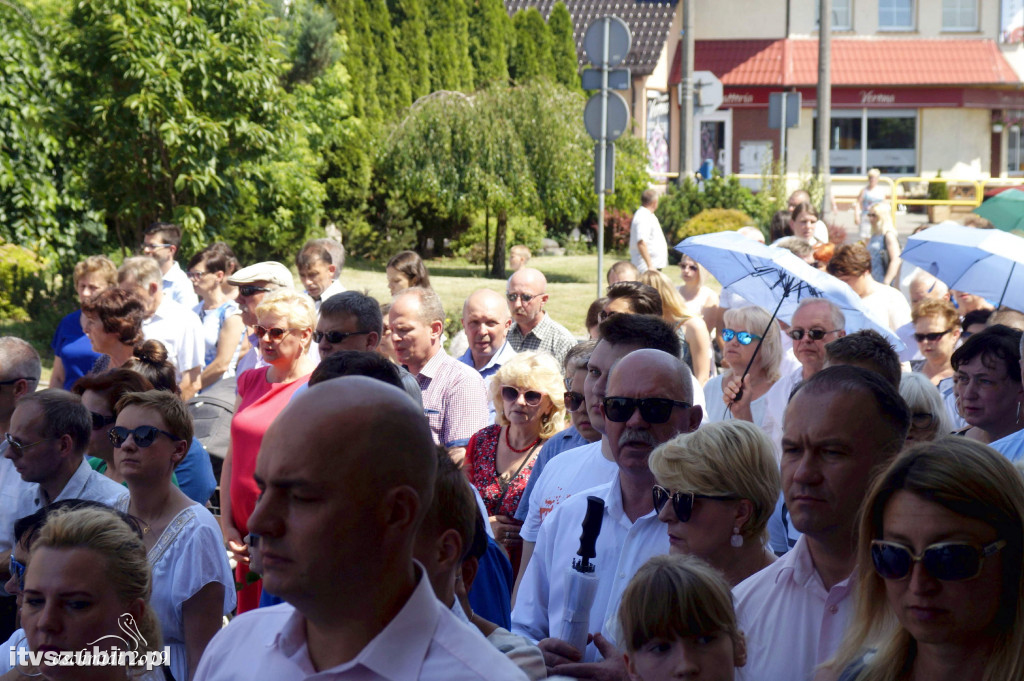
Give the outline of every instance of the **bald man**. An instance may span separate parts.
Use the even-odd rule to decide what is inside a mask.
[[[214,637],[206,650],[195,678],[202,681],[304,678],[324,671],[331,678],[352,678],[485,679],[526,679],[522,672],[477,633],[464,626],[437,599],[422,565],[412,559],[415,538],[433,494],[436,466],[435,451],[429,427],[420,410],[403,391],[371,378],[348,376],[318,384],[290,404],[270,426],[258,454],[255,476],[262,493],[250,521],[250,529],[259,535],[265,587],[285,599],[286,604],[244,613]]]
[[[517,353],[506,340],[512,323],[509,308],[501,294],[490,289],[483,288],[475,291],[466,299],[462,313],[462,324],[467,336],[469,348],[458,360],[476,369],[485,380],[498,371],[503,364]]]
[[[546,279],[542,272],[533,268],[524,267],[512,275],[508,281],[506,296],[514,322],[508,334],[508,341],[516,352],[541,350],[551,353],[561,365],[564,361],[564,357],[568,351],[578,340],[563,326],[552,320],[543,308],[549,298],[546,292]]]

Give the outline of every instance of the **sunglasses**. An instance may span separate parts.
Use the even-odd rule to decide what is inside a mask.
[[[922,342],[926,341],[935,342],[939,340],[947,334],[951,332],[954,329],[948,329],[942,332],[926,333],[915,333],[913,334],[917,342]]]
[[[688,271],[695,271],[699,270],[697,265],[689,264],[681,264],[680,266],[681,270]]]
[[[195,270],[197,271],[188,271],[187,275],[190,280],[196,280],[200,279],[203,275],[210,273],[207,271],[201,271]]]
[[[262,292],[268,292],[271,290],[266,287],[261,287],[253,285],[241,285],[239,288],[239,295],[246,297],[250,297]]]
[[[364,335],[371,332],[365,331],[348,332],[330,331],[323,332],[319,331],[313,331],[312,338],[315,343],[319,343],[325,338],[329,344],[339,344],[343,342],[349,337],[359,335]]]
[[[253,328],[257,338],[262,340],[266,335],[273,341],[280,341],[288,332],[294,329],[274,328],[269,328],[258,325],[253,327]]]
[[[839,329],[827,331],[823,329],[812,329],[806,330],[799,328],[791,328],[787,333],[787,335],[796,341],[802,340],[805,335],[812,341],[820,341],[827,335],[839,331]]]
[[[738,332],[727,328],[722,330],[722,338],[724,342],[731,342],[734,338],[742,345],[749,345],[754,340],[761,340],[762,336],[743,331]]]
[[[671,493],[666,489],[656,484],[652,489],[654,507],[656,513],[660,513],[667,502],[671,500],[676,517],[681,522],[688,522],[692,514],[694,499],[729,500],[737,500],[741,498],[735,495],[705,495],[688,492],[679,492]]]
[[[61,438],[46,438],[32,443],[26,444],[21,443],[14,439],[14,437],[9,433],[5,433],[5,439],[11,449],[19,454],[21,454],[27,449],[35,446],[44,442],[60,439]]]
[[[564,401],[566,408],[569,412],[575,412],[583,406],[585,402],[585,398],[582,393],[571,391],[566,391],[564,394]]]
[[[521,299],[523,303],[528,303],[532,301],[538,295],[536,294],[507,293],[506,297],[508,301],[514,303],[517,298]]]
[[[116,416],[112,415],[110,416],[106,416],[90,411],[92,422],[92,430],[98,430],[117,421]]]
[[[7,385],[11,385],[18,382],[23,380],[29,382],[37,380],[29,377],[17,377],[19,378],[7,379],[9,380],[0,381],[0,386]]]
[[[173,441],[181,441],[181,439],[173,434],[153,426],[144,425],[131,429],[121,426],[115,426],[109,432],[109,439],[115,448],[121,448],[127,440],[129,434],[133,437],[136,445],[141,448],[146,448],[152,445],[159,434],[163,434]]]
[[[147,252],[156,250],[164,248],[168,248],[172,246],[171,244],[147,244],[145,243],[140,246],[140,250],[143,252]]]
[[[927,547],[920,555],[916,555],[907,547],[899,543],[875,539],[871,544],[871,556],[876,572],[885,580],[902,580],[908,578],[915,563],[920,562],[932,577],[941,581],[964,581],[976,578],[980,573],[984,559],[995,554],[1007,545],[1007,541],[999,540],[980,548],[968,543],[956,542],[937,543]]]
[[[9,572],[18,582],[19,589],[24,590],[25,577],[25,573],[27,566],[16,559],[12,553],[9,559]]]
[[[673,400],[668,398],[641,398],[619,397],[607,397],[602,400],[604,414],[607,419],[614,422],[626,422],[634,413],[638,407],[643,420],[649,424],[658,424],[667,422],[674,407],[689,409],[692,405],[686,402]]]
[[[913,413],[911,417],[911,423],[914,428],[921,429],[927,429],[931,427],[935,421],[935,417],[934,414],[926,412],[919,413]]]
[[[501,396],[505,401],[512,402],[517,401],[520,395],[523,395],[527,406],[535,406],[539,405],[545,394],[535,390],[521,389],[514,386],[504,385],[501,389]]]

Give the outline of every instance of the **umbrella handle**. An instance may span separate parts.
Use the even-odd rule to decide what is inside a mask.
[[[776,318],[781,306],[788,294],[788,289],[784,294],[773,312],[764,332],[763,332],[747,365],[741,377],[741,386],[732,402],[729,405],[734,404],[742,398],[744,390],[742,384],[743,379],[747,376],[753,364],[756,359],[767,332],[771,324]]]

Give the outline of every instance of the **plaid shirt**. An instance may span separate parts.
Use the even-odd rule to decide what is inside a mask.
[[[534,329],[524,336],[518,327],[517,322],[513,324],[507,336],[507,341],[516,352],[535,351],[545,351],[553,355],[561,365],[568,351],[577,344],[577,339],[563,326],[552,320],[550,316],[545,312],[542,320]]]
[[[464,446],[473,434],[488,425],[488,400],[484,382],[476,370],[449,356],[440,348],[415,377],[422,392],[424,412],[428,419],[435,442],[447,447]]]

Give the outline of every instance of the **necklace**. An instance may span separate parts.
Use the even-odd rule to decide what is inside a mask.
[[[517,449],[511,445],[509,437],[509,428],[505,427],[505,442],[507,447],[512,451],[519,454],[527,452],[536,446],[541,439],[539,434],[535,440],[525,447],[521,449]]]

